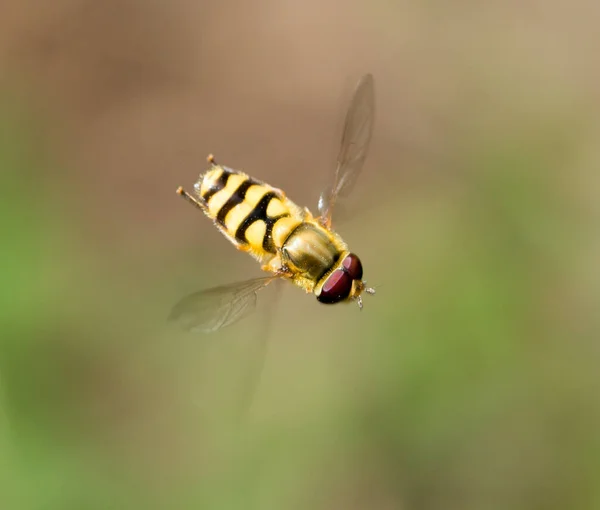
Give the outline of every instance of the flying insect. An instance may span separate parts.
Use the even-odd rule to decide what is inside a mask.
[[[346,114],[339,153],[331,185],[321,194],[318,204],[319,217],[315,217],[307,208],[302,208],[289,199],[283,191],[242,172],[216,163],[212,154],[207,159],[211,167],[202,174],[194,185],[195,197],[179,186],[177,193],[204,213],[237,249],[246,252],[260,263],[269,276],[257,278],[200,291],[184,297],[172,310],[170,319],[178,321],[185,329],[211,332],[232,324],[249,314],[255,308],[258,292],[277,279],[288,280],[308,293],[313,293],[319,302],[326,304],[354,301],[363,309],[362,293],[375,294],[375,289],[365,286],[362,263],[332,227],[332,214],[338,198],[347,196],[352,189],[364,164],[373,130],[375,106],[373,76],[367,73],[359,81]]]

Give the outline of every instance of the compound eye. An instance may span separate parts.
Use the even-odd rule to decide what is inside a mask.
[[[336,303],[347,299],[351,292],[353,279],[345,270],[337,269],[328,277],[323,286],[321,292],[317,298],[321,303],[330,304]]]
[[[345,269],[352,279],[357,280],[361,280],[363,275],[363,270],[361,262],[357,256],[351,253],[345,258],[342,264]]]

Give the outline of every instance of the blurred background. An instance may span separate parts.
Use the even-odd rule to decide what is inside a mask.
[[[474,2],[242,1],[27,0],[0,5],[0,503],[2,509],[582,509],[600,508],[600,231],[600,98],[599,5],[591,0]],[[363,261],[367,282],[378,290],[360,314],[355,306],[325,307],[292,286],[262,292],[255,315],[210,337],[183,333],[165,321],[173,304],[188,292],[261,275],[257,263],[231,246],[204,216],[176,196],[176,186],[191,188],[211,151],[221,163],[238,168],[285,190],[291,199],[313,209],[333,170],[345,109],[355,83],[365,71],[375,75],[377,116],[371,151],[353,197],[340,205],[336,228]]]

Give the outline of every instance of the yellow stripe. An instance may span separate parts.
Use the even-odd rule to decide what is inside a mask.
[[[282,214],[288,213],[290,212],[279,199],[273,198],[270,202],[267,208],[267,215],[272,218],[278,216]]]
[[[208,209],[212,218],[215,218],[220,210],[233,194],[240,184],[246,180],[245,176],[237,174],[231,174],[229,177],[226,187],[211,197],[208,203]]]
[[[266,226],[265,222],[261,220],[257,220],[251,224],[248,228],[245,233],[246,238],[255,251],[263,252],[263,242],[266,231]]]
[[[245,196],[244,203],[251,205],[251,208],[254,208],[265,194],[271,190],[267,187],[262,185],[252,185],[247,191]]]
[[[292,217],[285,217],[278,220],[274,225],[272,232],[272,236],[273,242],[276,247],[281,248],[289,235],[302,222],[300,219]]]
[[[202,180],[200,191],[200,195],[202,196],[210,189],[216,186],[219,179],[223,172],[223,169],[219,167],[215,168],[206,172]]]
[[[254,207],[246,202],[242,202],[229,211],[225,219],[225,225],[228,231],[232,235],[234,235],[236,230],[245,218],[250,214]]]
[[[235,232],[244,219],[249,215],[261,199],[270,190],[266,187],[261,185],[252,185],[247,191],[243,202],[237,205],[229,211],[225,219],[225,225],[228,231],[231,235],[235,235]]]

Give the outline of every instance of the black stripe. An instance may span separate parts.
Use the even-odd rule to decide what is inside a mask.
[[[214,185],[207,189],[201,198],[207,203],[211,197],[221,190],[225,187],[230,176],[231,172],[227,169],[223,168],[218,180],[214,184]]]
[[[266,230],[265,235],[263,239],[263,249],[270,253],[276,253],[276,249],[272,237],[272,231],[275,224],[278,220],[284,217],[288,217],[291,215],[288,213],[284,213],[280,215],[272,218],[268,217],[266,221]]]
[[[257,184],[251,179],[247,179],[241,183],[223,206],[219,210],[216,217],[216,221],[222,225],[225,225],[225,220],[227,213],[237,205],[243,202],[247,191],[252,185]]]
[[[236,239],[241,243],[248,244],[245,234],[247,229],[256,221],[261,220],[265,222],[266,226],[266,230],[263,239],[263,249],[270,253],[275,253],[276,251],[272,238],[272,230],[274,225],[280,218],[289,216],[288,212],[275,217],[269,217],[266,212],[270,201],[274,198],[279,198],[277,194],[273,192],[267,192],[261,199],[251,212],[249,213],[236,230],[235,235]]]

